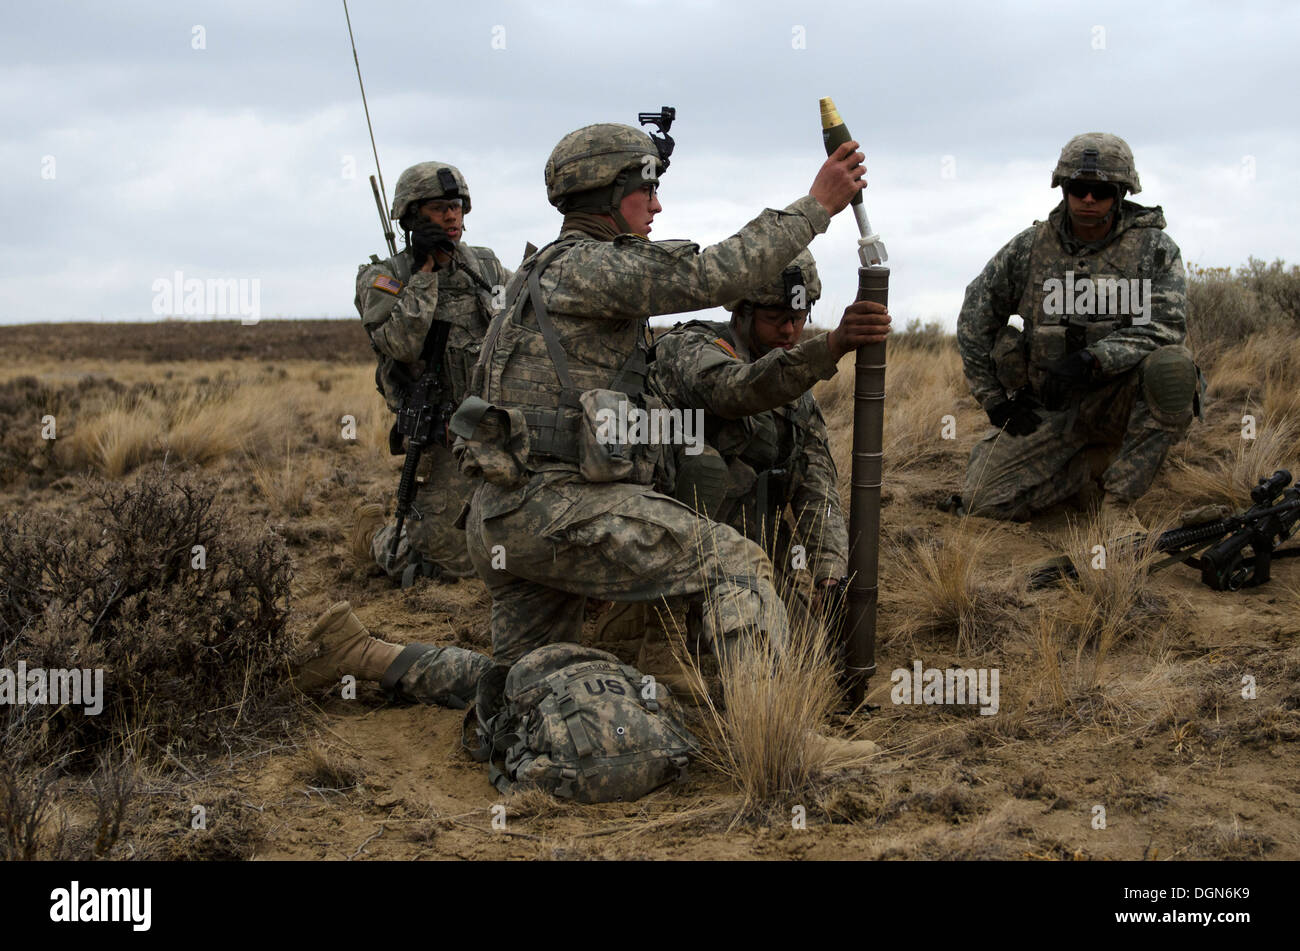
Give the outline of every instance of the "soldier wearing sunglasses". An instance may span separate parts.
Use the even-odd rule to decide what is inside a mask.
[[[1141,188],[1130,147],[1114,134],[1089,133],[1073,137],[1062,151],[1050,185],[1062,187],[1062,200],[1044,222],[1037,222],[1004,245],[967,289],[956,332],[968,384],[995,427],[972,449],[962,494],[944,504],[949,510],[1021,521],[1069,499],[1133,526],[1132,503],[1147,491],[1171,447],[1187,433],[1204,386],[1187,346],[1185,276],[1179,248],[1166,233],[1162,209],[1125,200]],[[1020,315],[1023,330],[1008,324],[1012,315]]]

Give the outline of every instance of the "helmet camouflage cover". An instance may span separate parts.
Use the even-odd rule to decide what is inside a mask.
[[[806,248],[798,254],[776,279],[748,294],[745,298],[733,301],[726,308],[733,311],[746,301],[760,306],[787,307],[800,310],[810,308],[820,297],[821,285],[814,258]],[[800,298],[798,289],[803,289]],[[803,306],[794,307],[795,303]]]
[[[657,148],[648,133],[630,126],[613,123],[603,123],[583,127],[564,136],[553,150],[545,165],[545,180],[549,203],[559,208],[564,198],[612,186],[624,171],[636,170],[635,185],[656,184],[664,166]]]
[[[1051,187],[1055,187],[1067,181],[1077,179],[1115,183],[1125,186],[1130,194],[1142,191],[1131,149],[1121,137],[1106,133],[1092,132],[1075,136],[1063,148],[1052,176]]]
[[[423,162],[410,167],[401,173],[395,187],[393,204],[390,216],[391,220],[400,220],[412,204],[422,200],[440,198],[461,198],[465,213],[470,212],[470,193],[465,179],[458,169],[450,164],[438,162]]]

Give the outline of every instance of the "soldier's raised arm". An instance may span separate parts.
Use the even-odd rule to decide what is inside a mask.
[[[546,306],[556,312],[618,320],[684,312],[717,306],[744,295],[753,284],[774,277],[818,234],[825,233],[832,215],[844,210],[855,193],[865,187],[863,157],[852,141],[839,148],[820,168],[809,193],[780,210],[766,209],[733,236],[702,250],[690,242],[651,242],[635,234],[621,234],[611,242],[592,243],[576,249],[542,276],[541,285]],[[600,309],[592,311],[592,301],[600,300]]]

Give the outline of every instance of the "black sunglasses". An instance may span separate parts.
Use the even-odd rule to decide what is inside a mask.
[[[1083,198],[1090,194],[1098,201],[1103,201],[1117,198],[1118,190],[1115,185],[1093,181],[1084,181],[1076,180],[1069,182],[1066,186],[1066,190],[1072,197]]]

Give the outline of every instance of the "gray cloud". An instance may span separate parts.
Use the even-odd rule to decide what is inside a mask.
[[[574,127],[596,121],[633,121],[636,111],[676,105],[678,146],[654,236],[720,241],[767,205],[782,205],[805,192],[822,160],[816,99],[832,94],[868,153],[870,216],[892,250],[894,313],[953,323],[964,287],[994,251],[1058,200],[1046,185],[1060,144],[1080,130],[1103,129],[1123,134],[1135,148],[1145,187],[1139,201],[1162,204],[1186,260],[1237,265],[1249,254],[1297,259],[1291,183],[1300,137],[1284,96],[1297,87],[1300,10],[1282,3],[1231,9],[1209,4],[1097,5],[1065,9],[1025,3],[974,6],[826,4],[809,13],[781,3],[356,4],[351,11],[387,184],[408,164],[437,157],[460,165],[475,192],[467,240],[492,246],[509,266],[517,263],[525,241],[549,241],[559,220],[545,200],[540,169],[555,140]],[[8,10],[0,51],[0,92],[8,132],[1,144],[0,321],[151,318],[152,281],[181,269],[188,277],[260,279],[264,316],[349,315],[356,265],[382,244],[366,178],[373,165],[340,3],[161,3],[26,5]],[[813,244],[828,291],[818,317],[824,325],[853,295],[856,233],[846,215]],[[206,49],[191,48],[194,26],[205,29]],[[41,178],[45,156],[54,157],[55,178]]]

